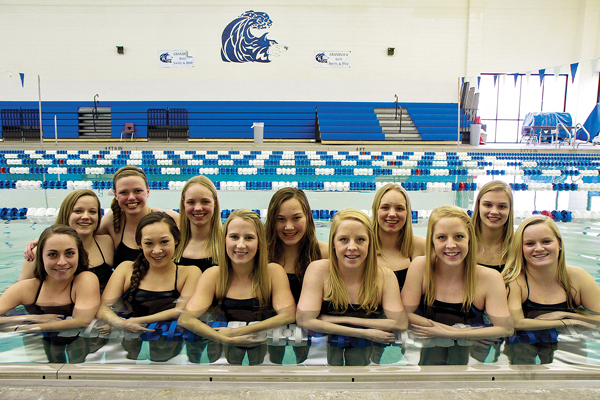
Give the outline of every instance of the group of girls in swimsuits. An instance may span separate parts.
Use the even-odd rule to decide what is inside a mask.
[[[482,361],[494,350],[497,359],[499,346],[476,348],[469,345],[476,341],[511,337],[504,349],[512,363],[550,362],[557,343],[529,333],[577,325],[594,330],[600,322],[600,288],[585,270],[566,266],[562,238],[552,219],[540,216],[525,220],[514,235],[512,194],[507,184],[495,181],[481,187],[472,218],[456,206],[440,206],[430,215],[426,239],[412,234],[411,205],[407,194],[399,184],[386,184],[374,195],[372,221],[363,212],[348,208],[337,213],[332,222],[328,244],[318,241],[309,202],[304,191],[287,187],[276,192],[270,201],[265,226],[256,213],[245,209],[233,211],[222,228],[216,187],[203,175],[188,180],[182,191],[179,213],[151,208],[147,203],[149,187],[145,174],[135,166],[121,167],[113,179],[114,199],[110,210],[102,219],[100,202],[92,190],[75,190],[63,201],[55,225],[42,232],[32,261],[25,262],[19,281],[7,289],[0,298],[1,315],[23,304],[29,313],[0,317],[2,330],[51,332],[87,327],[97,318],[96,328],[107,336],[114,327],[151,336],[158,323],[177,323],[195,338],[186,342],[188,360],[215,362],[223,353],[230,364],[260,364],[268,353],[272,363],[282,363],[285,355],[284,346],[266,346],[263,331],[295,323],[315,336],[328,335],[327,358],[330,365],[366,365],[381,362],[386,346],[398,340],[398,334],[409,329],[415,339],[448,338],[451,344],[436,346],[425,340],[419,365],[467,364],[470,355]],[[84,361],[86,352],[99,348],[84,338],[54,338],[49,335],[43,339],[48,360]],[[168,341],[162,336],[150,341],[150,360],[167,361],[181,352],[184,341]],[[142,339],[123,338],[127,358],[138,359]],[[297,363],[305,362],[310,348],[307,342],[292,348]]]

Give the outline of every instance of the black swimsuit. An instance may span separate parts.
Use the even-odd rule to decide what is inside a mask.
[[[424,317],[443,324],[451,326],[457,323],[461,323],[469,325],[476,323],[483,323],[482,312],[473,306],[468,310],[464,310],[462,303],[449,303],[435,300],[431,306],[427,306],[425,303],[425,297],[422,295],[420,307]]]
[[[72,299],[72,294],[73,281],[71,282],[70,291],[71,304],[52,306],[40,306],[36,304],[40,294],[43,282],[41,282],[35,297],[33,304],[25,306],[25,308],[29,314],[54,314],[61,315],[65,317],[73,316],[72,315],[75,305]]]
[[[403,287],[405,283],[408,270],[408,266],[407,268],[401,270],[397,270],[393,271],[398,281],[400,291],[402,291]],[[412,262],[412,257],[409,257],[409,261]]]
[[[121,241],[120,242],[115,250],[114,258],[113,261],[113,265],[116,267],[125,261],[135,261],[141,253],[141,249],[133,249],[127,246],[123,243],[123,239],[125,228],[126,221],[122,229]]]
[[[113,270],[111,266],[107,264],[104,257],[101,249],[95,238],[93,238],[103,259],[103,263],[97,266],[89,268],[89,271],[93,272],[98,278],[100,285],[100,292],[102,293],[112,274]]]
[[[489,265],[481,263],[478,262],[479,265],[489,268],[493,269],[501,273],[502,273],[503,270],[505,266],[505,264],[495,265]]]
[[[218,314],[217,319],[222,321],[223,320],[227,322],[236,321],[246,322],[261,321],[266,319],[272,316],[272,312],[267,312],[273,309],[270,305],[267,307],[261,307],[258,298],[236,299],[226,297],[219,303],[218,299],[215,297],[213,301],[213,306],[217,307]]]
[[[25,306],[26,311],[30,314],[40,315],[41,314],[54,314],[61,315],[65,317],[72,317],[75,306],[75,304],[72,299],[72,291],[74,279],[72,279],[70,289],[70,295],[71,303],[65,305],[47,306],[41,306],[36,304],[40,294],[43,282],[41,282],[35,297],[33,304]],[[50,333],[48,336],[44,335],[43,339],[53,345],[62,346],[67,345],[73,342],[78,338],[79,334],[73,337],[60,337]]]
[[[543,304],[534,302],[529,299],[530,292],[528,282],[527,274],[525,272],[525,278],[528,292],[527,295],[527,299],[522,303],[522,307],[523,313],[525,318],[533,319],[540,315],[547,313],[558,311],[565,312],[574,312],[568,306],[567,301],[559,303],[553,304]]]
[[[182,256],[177,264],[180,265],[194,265],[198,267],[203,273],[209,268],[213,266],[218,265],[214,261],[212,257],[202,258],[197,259],[191,258],[187,258]]]
[[[151,291],[138,288],[135,293],[130,303],[133,309],[132,317],[138,317],[151,315],[174,308],[180,296],[180,294],[177,289],[177,284],[178,268],[176,265],[176,270],[174,287],[172,290],[164,291]]]

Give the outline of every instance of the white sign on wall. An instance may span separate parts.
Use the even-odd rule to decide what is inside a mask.
[[[315,51],[314,68],[350,68],[350,51]]]
[[[183,50],[164,50],[158,52],[159,63],[159,67],[164,68],[189,67],[194,67],[194,58],[188,55],[187,51]]]

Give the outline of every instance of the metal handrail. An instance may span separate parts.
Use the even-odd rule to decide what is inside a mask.
[[[559,140],[559,128],[562,128],[567,134],[567,140],[570,144],[573,139],[573,136],[571,131],[561,122],[558,122],[557,126],[556,127],[555,140],[555,144],[559,149],[562,143],[563,142]]]
[[[577,132],[580,128],[581,129],[587,134],[587,139],[586,143],[591,141],[591,135],[583,125],[579,123],[578,122],[575,126],[575,132],[572,140],[573,140],[572,144],[574,149],[578,148],[581,143],[577,143]]]
[[[94,97],[94,109],[92,113],[93,124],[94,128],[94,133],[98,132],[97,131],[96,126],[96,120],[98,119],[98,115],[97,106],[99,103],[98,99],[96,98],[100,96],[97,93]]]
[[[396,93],[395,96],[395,120],[398,120],[398,112],[399,108],[398,97]],[[399,133],[402,133],[402,111],[400,111],[399,128]]]

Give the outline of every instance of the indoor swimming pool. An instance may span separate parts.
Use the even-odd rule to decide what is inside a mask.
[[[427,215],[436,207],[450,203],[471,211],[478,190],[483,184],[494,179],[504,181],[513,187],[516,225],[535,211],[553,212],[565,241],[567,264],[582,267],[600,283],[600,220],[598,196],[598,165],[600,157],[590,156],[570,157],[521,154],[470,155],[453,153],[425,154],[342,154],[296,154],[292,153],[228,154],[169,154],[162,153],[117,154],[94,158],[87,153],[40,153],[38,157],[4,157],[2,184],[9,188],[0,189],[1,209],[28,209],[13,218],[5,211],[1,235],[0,288],[4,289],[17,279],[21,268],[25,243],[37,237],[45,227],[51,225],[62,200],[71,188],[91,187],[98,194],[103,208],[108,209],[112,195],[110,191],[110,173],[121,165],[132,164],[145,168],[151,187],[149,202],[154,207],[174,209],[178,207],[182,183],[196,173],[206,174],[218,187],[222,217],[235,208],[255,209],[263,218],[270,198],[279,187],[295,186],[305,189],[316,219],[318,239],[327,243],[332,212],[346,208],[357,208],[369,213],[375,190],[387,182],[400,182],[409,192],[413,209],[413,224],[416,235],[426,236]],[[115,330],[109,337],[99,337],[94,328],[79,333],[86,365],[148,364],[189,365],[200,364],[227,365],[228,361],[220,347],[208,344],[172,324],[154,325],[155,334],[142,336],[140,356],[136,359],[127,359],[121,341],[139,339]],[[294,348],[307,347],[308,358],[301,364],[307,366],[327,366],[326,348],[327,338],[309,333],[291,325],[264,334],[269,348],[258,351],[261,365],[297,365]],[[600,334],[596,331],[579,332],[569,328],[559,333],[554,365],[600,365]],[[441,340],[435,342],[416,339],[410,334],[398,335],[395,345],[377,349],[372,365],[417,366],[422,347],[452,345]],[[0,351],[3,363],[48,363],[39,336],[0,333]],[[473,346],[469,365],[509,365],[501,344],[482,345],[464,341],[458,345]],[[156,345],[170,354],[159,361],[151,360],[150,349]],[[333,343],[370,347],[368,343],[358,342],[351,338],[337,337]],[[283,354],[278,363],[271,359],[270,352]],[[255,363],[247,356],[240,361],[245,365]],[[107,162],[89,166],[88,160]],[[67,337],[78,332],[64,332]]]

